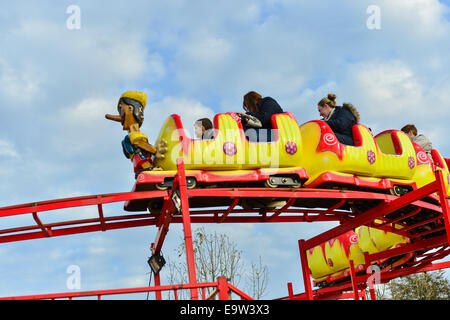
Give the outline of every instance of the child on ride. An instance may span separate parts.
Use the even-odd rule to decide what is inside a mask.
[[[416,143],[429,155],[430,159],[432,159],[431,154],[432,146],[432,142],[429,140],[430,139],[422,134],[418,134],[417,128],[416,128],[414,124],[407,124],[400,130],[406,133],[410,139],[412,141]]]
[[[195,137],[198,139],[213,139],[214,137],[214,130],[213,125],[210,119],[206,118],[202,118],[197,120],[194,124],[194,129]]]

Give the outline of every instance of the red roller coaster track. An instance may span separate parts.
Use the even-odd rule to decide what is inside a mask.
[[[177,298],[177,290],[190,290],[191,299],[199,299],[198,289],[203,290],[201,298],[205,300],[204,287],[215,287],[220,299],[226,299],[230,290],[243,299],[251,298],[221,277],[215,283],[197,284],[192,240],[191,223],[258,223],[336,221],[341,224],[308,240],[299,239],[300,260],[306,292],[294,295],[292,285],[288,284],[288,295],[281,300],[316,299],[365,298],[364,291],[367,287],[369,275],[356,271],[351,261],[347,281],[316,290],[312,289],[306,255],[307,250],[360,226],[365,225],[400,234],[410,238],[412,242],[401,247],[370,255],[366,254],[366,267],[372,262],[413,252],[416,259],[401,267],[382,271],[380,277],[382,284],[398,277],[414,273],[450,267],[450,262],[434,263],[450,254],[450,211],[441,172],[436,170],[436,180],[428,185],[399,197],[387,194],[360,191],[301,188],[295,189],[239,188],[187,189],[183,162],[179,160],[177,173],[171,190],[120,193],[68,198],[17,205],[0,208],[0,217],[31,215],[35,222],[33,225],[21,226],[0,230],[0,243],[19,241],[84,233],[154,225],[159,229],[152,247],[152,254],[160,252],[171,223],[183,223],[189,281],[187,285],[161,286],[159,274],[155,276],[155,286],[151,287],[65,293],[3,298],[8,299],[47,299],[98,296],[137,292],[155,292],[156,299],[161,299],[161,291],[172,290]],[[144,213],[104,217],[103,204],[147,200],[161,200],[162,206],[160,214]],[[62,219],[57,222],[43,223],[39,215],[44,212],[50,214],[55,210],[96,205],[99,213],[97,218],[73,220],[59,212],[53,216]],[[282,206],[241,206],[242,202],[262,200],[278,199],[283,201]],[[393,224],[399,224],[409,218],[413,223],[404,224],[402,229],[393,228]],[[175,193],[178,197],[178,204],[173,199]],[[371,289],[371,299],[376,297]],[[434,228],[423,228],[431,224]],[[419,216],[427,218],[414,219]]]

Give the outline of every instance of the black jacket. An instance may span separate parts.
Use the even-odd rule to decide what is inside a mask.
[[[353,125],[357,124],[357,119],[352,111],[346,107],[336,106],[334,111],[329,120],[324,121],[330,126],[333,131],[340,142],[347,145],[354,145],[352,130]]]
[[[274,114],[282,113],[284,112],[280,105],[273,98],[269,97],[264,97],[259,103],[258,108],[259,106],[259,111],[256,113],[250,112],[246,112],[246,114],[251,115],[257,118],[261,121],[262,127],[263,128],[270,129],[272,128],[271,121],[271,116]]]

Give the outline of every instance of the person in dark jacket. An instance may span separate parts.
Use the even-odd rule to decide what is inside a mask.
[[[249,128],[256,128],[252,131],[256,132],[256,140],[260,140],[259,138],[262,137],[261,131],[265,129],[267,133],[267,140],[262,138],[262,140],[271,141],[272,132],[271,131],[272,127],[271,120],[272,115],[285,112],[283,110],[276,100],[270,97],[263,97],[258,93],[254,91],[250,91],[243,97],[243,107],[246,113],[237,112],[240,116],[245,131]],[[254,140],[254,137],[250,137],[249,140]]]
[[[349,103],[343,103],[343,106],[337,106],[336,101],[336,94],[328,94],[328,96],[320,100],[318,104],[318,109],[320,116],[322,116],[324,121],[328,124],[335,134],[338,140],[342,143],[348,145],[354,145],[352,130],[353,125],[359,123],[360,117],[359,113],[353,105]]]

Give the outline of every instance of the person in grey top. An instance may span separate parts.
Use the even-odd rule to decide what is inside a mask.
[[[430,159],[432,159],[431,154],[432,147],[432,143],[429,138],[422,134],[418,134],[417,128],[416,128],[414,124],[407,124],[400,130],[406,133],[411,140],[412,141],[416,143],[429,155]]]

